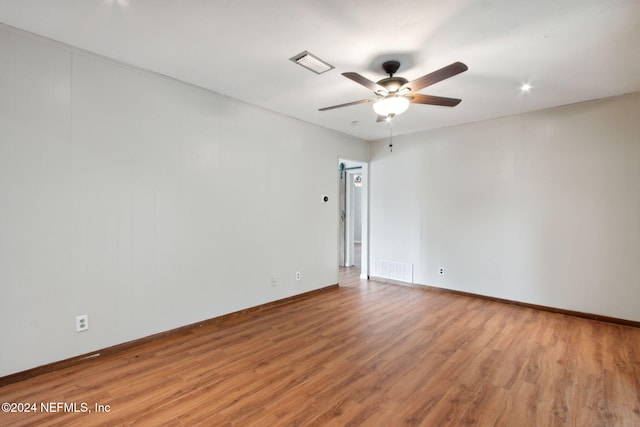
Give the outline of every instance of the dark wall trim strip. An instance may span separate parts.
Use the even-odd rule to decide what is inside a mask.
[[[8,375],[0,378],[0,387],[25,380],[34,377],[80,364],[87,361],[121,352],[138,346],[165,338],[188,334],[199,328],[217,323],[233,318],[254,314],[269,309],[292,303],[301,300],[329,291],[338,289],[338,284],[333,284],[325,287],[253,307],[180,327],[131,341],[109,347],[63,360],[51,363],[27,370]]]
[[[379,277],[371,276],[370,280],[428,290],[432,291],[441,292],[483,299],[501,303],[508,304],[550,312],[566,315],[611,323],[640,328],[640,322],[625,319],[617,318],[594,314],[575,311],[552,307],[493,297],[480,294],[471,293],[426,285],[417,284],[398,281]]]

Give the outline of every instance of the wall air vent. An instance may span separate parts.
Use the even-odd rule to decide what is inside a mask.
[[[321,74],[335,68],[335,67],[329,64],[315,56],[306,51],[301,53],[294,56],[290,60],[316,73],[317,74]]]
[[[408,263],[380,260],[374,260],[372,275],[378,277],[390,279],[409,283],[413,283],[413,264]]]

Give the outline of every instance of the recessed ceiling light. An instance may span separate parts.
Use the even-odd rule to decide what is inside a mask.
[[[322,60],[306,51],[303,52],[289,59],[290,60],[316,73],[317,74],[321,74],[335,68],[335,67]]]
[[[532,88],[532,86],[528,83],[523,83],[520,87],[521,92],[526,93],[530,92],[530,91]]]

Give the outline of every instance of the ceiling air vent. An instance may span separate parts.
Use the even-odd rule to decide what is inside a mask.
[[[301,53],[294,56],[290,60],[316,73],[317,74],[321,74],[335,68],[335,67],[329,64],[315,56],[306,51]]]

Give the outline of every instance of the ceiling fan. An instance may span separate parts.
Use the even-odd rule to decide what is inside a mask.
[[[450,98],[426,95],[417,93],[419,90],[454,76],[467,70],[467,66],[460,62],[456,62],[411,81],[401,77],[393,77],[401,65],[399,61],[387,61],[382,64],[383,70],[390,76],[374,82],[355,72],[347,72],[342,75],[373,91],[376,97],[318,109],[324,111],[364,103],[375,102],[373,106],[374,110],[378,116],[377,122],[388,120],[407,110],[410,103],[435,105],[451,107],[458,105],[462,99]]]

